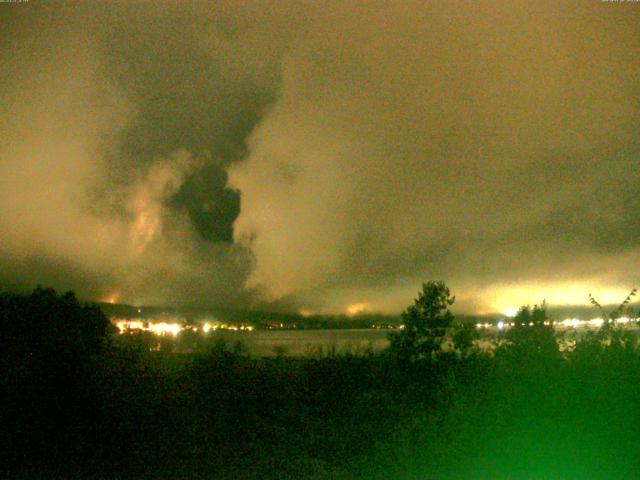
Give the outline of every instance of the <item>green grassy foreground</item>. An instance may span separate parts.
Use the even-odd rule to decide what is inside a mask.
[[[253,358],[220,344],[204,353],[186,355],[143,350],[134,342],[91,343],[102,336],[110,338],[98,312],[79,305],[75,299],[39,292],[40,297],[24,300],[2,298],[2,395],[8,401],[2,411],[0,474],[3,478],[198,479],[639,479],[640,475],[640,358],[636,341],[629,339],[607,345],[590,337],[571,354],[537,355],[526,349],[502,349],[494,356],[470,352],[439,355],[433,359],[404,362],[392,355],[336,355],[304,358]],[[85,334],[69,339],[61,319],[76,315],[76,323],[85,318]],[[40,328],[39,335],[13,326],[18,316]],[[46,321],[60,326],[59,336],[41,317],[45,310],[52,311]]]

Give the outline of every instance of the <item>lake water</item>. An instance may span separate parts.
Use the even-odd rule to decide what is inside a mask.
[[[214,338],[223,338],[231,344],[241,341],[252,356],[274,356],[280,354],[291,356],[301,356],[321,353],[325,354],[332,351],[339,353],[364,353],[368,351],[379,352],[388,346],[387,336],[390,330],[366,329],[338,329],[334,330],[255,330],[250,332],[230,331],[215,331]]]
[[[369,351],[380,352],[389,346],[388,334],[394,330],[380,329],[336,329],[334,330],[255,330],[250,332],[223,330],[219,330],[213,333],[213,338],[224,338],[231,346],[237,341],[241,341],[247,349],[248,353],[254,356],[274,356],[278,354],[290,356],[303,356],[332,353],[358,353],[363,354]],[[589,329],[559,329],[557,337],[561,350],[573,349],[573,340],[582,338]],[[501,337],[496,328],[483,330],[481,338],[475,342],[479,348],[488,352],[494,350]],[[626,328],[638,334],[638,328],[635,324]]]

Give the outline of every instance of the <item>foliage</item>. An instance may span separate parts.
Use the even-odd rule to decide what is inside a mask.
[[[10,348],[8,353],[16,359],[28,357],[34,359],[51,356],[55,358],[68,357],[82,357],[100,352],[108,342],[109,334],[113,332],[113,327],[97,306],[90,304],[83,304],[78,301],[73,292],[58,294],[52,289],[46,289],[38,287],[29,295],[19,295],[5,294],[0,296],[0,342]]]
[[[633,288],[623,301],[614,309],[610,312],[606,312],[603,306],[590,294],[588,295],[589,301],[600,313],[603,323],[597,332],[588,334],[579,344],[577,344],[572,356],[573,359],[582,361],[585,357],[589,357],[601,359],[605,356],[617,356],[637,353],[639,347],[638,342],[638,336],[635,332],[631,332],[622,325],[618,324],[616,321],[625,314],[632,319],[636,316],[629,306],[638,289]]]
[[[401,361],[408,362],[425,359],[430,360],[441,350],[447,329],[451,326],[454,317],[449,308],[455,302],[455,297],[451,296],[449,288],[441,281],[430,281],[422,285],[422,290],[412,304],[403,312],[402,317],[404,328],[389,335],[390,345],[390,352]]]
[[[109,344],[110,323],[96,306],[79,302],[73,293],[58,294],[52,289],[37,288],[29,295],[4,294],[0,296],[0,394],[4,406],[0,412],[0,423],[3,427],[0,449],[0,465],[11,465],[26,451],[30,452],[30,461],[34,464],[47,457],[46,453],[54,444],[57,451],[73,458],[72,451],[81,456],[81,437],[92,428],[92,392],[89,386],[96,356],[106,351]]]
[[[545,305],[521,308],[514,327],[504,333],[510,362],[486,355],[441,355],[445,334],[452,331],[458,349],[468,351],[471,324],[455,325],[448,307],[454,302],[443,283],[429,283],[405,314],[405,320],[420,339],[414,359],[438,356],[438,362],[414,362],[411,369],[399,369],[394,358],[369,352],[311,352],[309,357],[295,358],[282,352],[275,358],[255,358],[221,338],[210,348],[175,352],[149,351],[147,336],[127,336],[105,349],[109,329],[100,342],[79,341],[94,348],[77,347],[77,338],[101,337],[87,317],[71,322],[85,331],[44,347],[29,339],[15,345],[29,345],[27,352],[48,352],[40,364],[46,377],[23,367],[33,361],[14,355],[19,349],[3,344],[1,392],[10,405],[1,411],[0,468],[1,478],[109,478],[314,479],[475,478],[636,479],[640,470],[639,418],[640,392],[640,356],[636,350],[600,343],[597,354],[589,355],[578,338],[579,361],[560,357],[547,322]],[[2,298],[2,318],[25,319],[27,310],[41,313],[53,323],[62,312],[91,317],[93,311],[49,291],[33,296]],[[77,363],[56,362],[56,348],[73,351]],[[34,334],[39,342],[51,342]],[[5,363],[12,358],[24,363]],[[46,313],[42,305],[57,313]]]
[[[513,325],[505,333],[506,344],[498,348],[497,355],[506,354],[521,358],[534,358],[557,359],[559,355],[559,348],[553,326],[548,318],[546,302],[542,302],[540,305],[528,306],[521,306],[513,320]]]
[[[616,320],[626,313],[633,317],[633,312],[630,311],[629,305],[632,299],[637,293],[637,289],[633,288],[627,296],[615,309],[608,313],[604,309],[602,305],[589,293],[588,297],[591,304],[599,310],[603,323],[598,333],[597,340],[604,341],[608,341],[616,337],[620,337],[622,333],[620,327],[616,328]]]
[[[480,338],[480,334],[474,322],[459,322],[455,323],[453,328],[452,339],[455,349],[463,356],[471,354],[474,350],[474,341]]]
[[[637,288],[633,288],[624,300],[613,310],[609,313],[606,313],[602,305],[589,293],[588,297],[590,303],[600,311],[602,320],[605,320],[605,324],[603,324],[603,328],[607,324],[612,322],[607,322],[607,320],[615,320],[621,317],[628,309],[633,297],[637,294]]]

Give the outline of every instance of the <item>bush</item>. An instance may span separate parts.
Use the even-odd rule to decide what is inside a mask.
[[[5,403],[0,413],[0,422],[3,426],[0,464],[7,468],[20,462],[35,464],[63,451],[69,456],[81,455],[83,435],[92,428],[92,395],[88,387],[95,355],[103,351],[109,340],[110,323],[97,306],[80,303],[72,292],[60,295],[51,289],[36,288],[30,295],[5,294],[0,297],[0,396]]]
[[[413,305],[409,306],[402,314],[404,328],[398,332],[393,332],[389,335],[390,345],[390,350],[400,361],[409,362],[425,359],[431,360],[441,350],[445,335],[454,318],[448,307],[454,303],[455,297],[451,296],[449,288],[441,281],[430,281],[422,285],[422,290],[414,301]]]

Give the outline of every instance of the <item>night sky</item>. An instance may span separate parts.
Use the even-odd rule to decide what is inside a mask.
[[[186,304],[326,313],[366,310],[396,313],[410,303],[424,280],[445,279],[457,296],[456,310],[472,313],[498,312],[546,298],[551,304],[585,304],[590,291],[603,303],[621,301],[632,287],[640,285],[640,6],[634,2],[566,1],[369,1],[63,2],[31,0],[27,3],[0,3],[0,286],[23,288],[39,284],[76,291],[82,298],[138,304]]]

